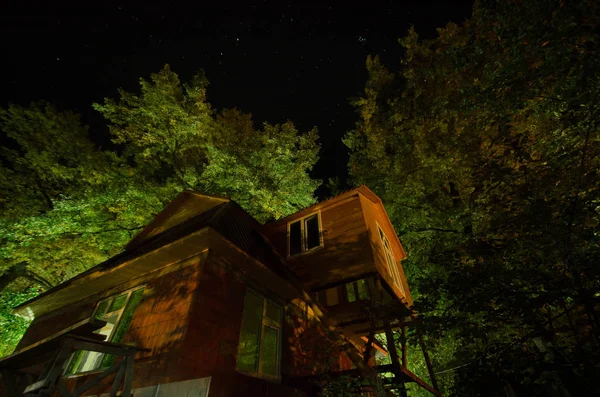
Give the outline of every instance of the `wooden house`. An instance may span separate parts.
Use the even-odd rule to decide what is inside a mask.
[[[409,289],[400,262],[406,256],[379,198],[367,188],[362,186],[272,223],[261,225],[234,202],[226,198],[194,192],[183,192],[170,204],[116,256],[15,308],[13,313],[34,319],[13,354],[0,360],[0,392],[8,396],[210,396],[306,396],[318,393],[325,377],[360,373],[366,378],[363,390],[366,396],[388,388],[402,388],[403,382],[415,382],[439,396],[433,377],[433,388],[406,368],[405,352],[399,353],[393,343],[388,350],[373,336],[378,333],[387,334],[416,322]],[[376,351],[392,357],[392,364],[377,367],[374,357]],[[392,384],[377,377],[377,371],[394,372]]]

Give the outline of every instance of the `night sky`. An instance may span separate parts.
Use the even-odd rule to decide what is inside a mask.
[[[398,67],[402,51],[397,41],[413,25],[422,37],[433,38],[438,28],[450,21],[460,23],[470,16],[473,1],[422,1],[356,2],[360,7],[351,3],[299,2],[291,6],[281,1],[236,3],[225,1],[204,2],[191,0],[188,4],[168,1],[157,2],[153,5],[135,2],[80,1],[76,3],[49,1],[39,3],[3,2],[0,6],[0,57],[3,70],[0,107],[12,103],[25,105],[34,100],[48,100],[62,109],[72,109],[81,113],[95,141],[104,147],[109,144],[104,120],[91,108],[91,103],[117,96],[117,89],[137,90],[139,77],[147,77],[168,62],[182,80],[189,79],[198,69],[204,69],[210,82],[209,100],[215,108],[235,107],[253,114],[255,121],[276,123],[291,119],[301,131],[316,125],[320,132],[322,148],[321,160],[313,176],[324,179],[344,174],[348,156],[339,138],[354,125],[356,118],[348,100],[361,94],[366,77],[365,61],[367,54],[378,54],[389,66]]]

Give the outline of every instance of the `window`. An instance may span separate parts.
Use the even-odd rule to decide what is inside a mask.
[[[358,300],[368,300],[370,297],[369,291],[369,287],[366,279],[362,279],[351,283],[347,283],[345,286],[346,296],[348,303],[354,302]]]
[[[312,295],[313,299],[327,307],[331,307],[343,303],[350,303],[361,300],[370,300],[370,292],[374,287],[374,282],[370,279],[362,279],[348,283],[315,292]]]
[[[269,377],[279,377],[280,368],[282,307],[250,290],[246,293],[238,351],[237,365],[238,371],[263,375]]]
[[[292,256],[314,249],[323,245],[321,229],[321,225],[320,212],[315,213],[292,222],[288,223],[288,256]]]
[[[106,336],[105,341],[120,343],[123,339],[133,317],[135,311],[141,300],[145,286],[141,286],[103,300],[99,302],[94,312],[93,317],[101,320],[106,321],[106,326],[94,332]],[[65,374],[72,374],[110,367],[114,361],[113,355],[90,351],[78,351],[73,354],[65,371]]]
[[[404,297],[406,295],[404,289],[402,281],[400,274],[391,245],[385,234],[378,224],[378,229],[384,252],[388,266],[392,279],[394,283],[398,288],[401,292]]]

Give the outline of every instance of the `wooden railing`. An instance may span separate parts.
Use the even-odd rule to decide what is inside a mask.
[[[0,367],[6,395],[10,397],[25,396],[47,397],[54,396],[58,392],[61,397],[78,397],[92,388],[99,385],[108,377],[115,374],[111,386],[110,397],[116,397],[118,391],[122,390],[121,396],[130,396],[133,375],[134,357],[137,352],[149,350],[133,346],[113,343],[104,341],[104,336],[92,333],[95,330],[101,328],[106,324],[103,320],[85,320],[50,337],[44,339],[0,360]],[[72,354],[77,350],[91,351],[118,356],[115,364],[108,368],[89,374],[87,380],[71,392],[61,380],[65,367]],[[31,383],[31,374],[23,373],[23,369],[46,363],[45,367],[35,382]]]

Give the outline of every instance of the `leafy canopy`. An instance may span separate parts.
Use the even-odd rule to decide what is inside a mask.
[[[109,128],[114,142],[125,146],[124,155],[131,159],[141,171],[141,178],[153,180],[171,180],[184,188],[190,188],[209,193],[226,195],[235,200],[259,220],[276,219],[314,203],[313,193],[320,182],[311,179],[309,173],[316,162],[319,148],[316,129],[303,133],[298,132],[291,121],[278,125],[263,124],[262,129],[255,129],[251,116],[234,109],[228,109],[216,114],[206,100],[206,80],[201,73],[194,77],[190,83],[182,84],[177,75],[167,65],[159,72],[152,75],[150,81],[140,79],[141,93],[137,95],[120,90],[120,100],[107,99],[104,104],[94,104],[94,108],[101,112],[110,122]]]
[[[444,349],[453,348],[451,361],[437,361],[439,370],[455,368],[441,378],[458,395],[476,395],[493,384],[498,396],[510,389],[522,395],[587,395],[598,388],[590,382],[597,373],[598,313],[597,298],[600,282],[598,242],[600,214],[599,57],[597,34],[600,14],[597,3],[582,1],[486,1],[476,3],[472,18],[460,26],[451,24],[440,30],[438,39],[423,42],[413,29],[400,41],[406,51],[401,70],[390,72],[376,57],[367,59],[369,77],[363,96],[354,102],[360,118],[355,129],[347,134],[344,141],[351,151],[349,167],[353,181],[370,185],[382,198],[410,257],[404,263],[419,310],[425,315],[432,340],[437,340],[441,357],[449,356]]]

